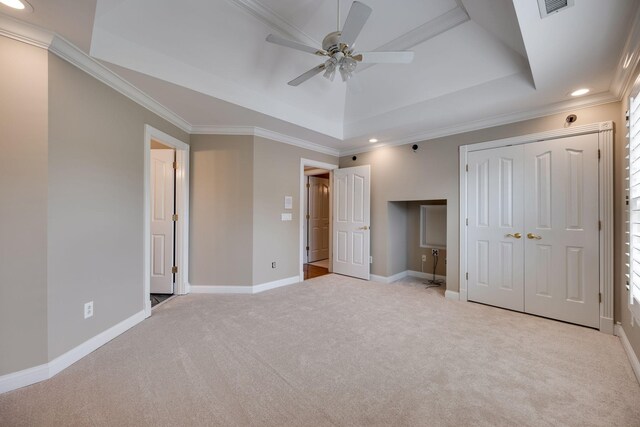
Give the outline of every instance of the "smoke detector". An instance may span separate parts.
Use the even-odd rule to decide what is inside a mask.
[[[559,12],[568,8],[574,6],[575,0],[538,0],[539,7],[541,18],[545,18],[555,13]]]

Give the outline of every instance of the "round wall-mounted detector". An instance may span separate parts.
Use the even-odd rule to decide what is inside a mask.
[[[352,158],[353,161],[356,161],[357,160],[357,156],[354,155]]]
[[[378,139],[374,138],[369,139],[369,142],[372,143],[377,143],[378,141]]]
[[[573,123],[577,121],[577,116],[575,114],[571,114],[566,117],[566,122],[569,123]]]
[[[0,4],[11,8],[17,10],[27,12],[33,12],[33,7],[25,0],[0,0]]]
[[[586,95],[588,92],[589,94],[590,89],[586,88],[582,88],[576,90],[571,93],[571,96],[576,97]]]

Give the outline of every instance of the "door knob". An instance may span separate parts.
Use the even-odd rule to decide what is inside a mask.
[[[359,227],[359,230],[367,230],[370,228],[367,226],[362,226],[364,227]]]
[[[522,233],[516,233],[512,234],[510,233],[505,236],[507,237],[511,237],[516,239],[520,239],[522,235],[520,234]]]
[[[532,233],[528,233],[527,236],[528,240],[529,239],[541,240],[543,238],[540,236],[536,235]]]

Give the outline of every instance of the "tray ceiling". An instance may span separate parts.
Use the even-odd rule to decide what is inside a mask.
[[[228,126],[258,126],[346,152],[369,146],[367,140],[375,135],[382,143],[415,140],[525,118],[556,108],[615,100],[619,96],[612,84],[625,54],[623,50],[638,8],[635,0],[582,0],[566,10],[542,19],[535,0],[361,0],[374,10],[356,43],[359,50],[414,50],[416,59],[409,65],[360,66],[353,82],[329,81],[319,76],[295,88],[285,83],[322,62],[321,58],[264,42],[270,32],[319,47],[324,36],[337,28],[337,0],[182,0],[178,2],[159,2],[155,0],[103,0],[79,2],[68,0],[31,0],[35,13],[17,17],[59,33],[199,129]],[[591,95],[578,101],[570,99],[569,92],[583,86],[591,88]],[[345,20],[352,1],[340,1],[341,23]]]

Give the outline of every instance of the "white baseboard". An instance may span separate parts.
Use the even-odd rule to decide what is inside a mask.
[[[253,285],[253,294],[277,288],[293,284],[300,283],[301,281],[299,276],[293,276],[291,277],[258,285]]]
[[[370,281],[376,282],[379,283],[389,283],[388,280],[389,279],[385,276],[381,276],[372,274],[370,274]]]
[[[121,322],[47,363],[38,366],[13,373],[0,376],[0,394],[23,387],[51,378],[71,365],[97,349],[142,321],[146,318],[145,309]]]
[[[429,279],[434,278],[432,274],[409,270],[389,276],[370,275],[370,280],[375,282],[388,284],[404,278],[408,276],[413,277],[424,279]],[[436,280],[441,280],[446,283],[446,276],[436,275]]]
[[[189,285],[190,292],[196,294],[254,294],[281,287],[301,282],[299,275],[291,277],[257,285],[237,286],[203,286]]]
[[[389,284],[401,279],[407,277],[407,271],[403,271],[403,272],[398,273],[391,276],[382,276],[370,274],[370,280],[378,283],[382,283]]]
[[[629,341],[621,325],[617,324],[615,326],[615,335],[619,337],[623,347],[626,353],[632,368],[634,372],[639,383],[640,383],[640,362]]]
[[[459,301],[460,300],[459,293],[459,292],[447,290],[445,292],[445,298],[447,299]]]
[[[600,317],[600,331],[607,334],[613,335],[615,334],[614,329],[614,325],[615,327],[614,321],[612,318]]]
[[[50,378],[48,364],[43,364],[38,366],[12,373],[0,376],[0,394],[30,385]]]

